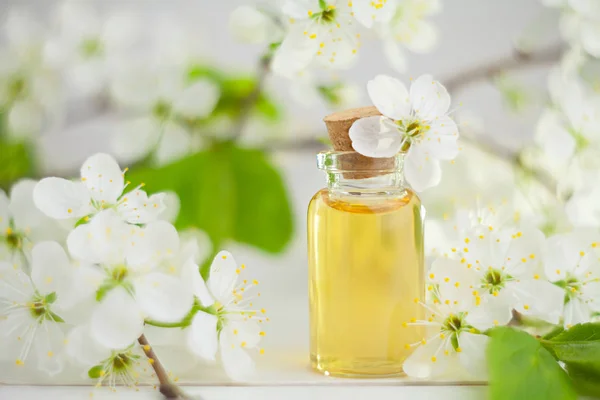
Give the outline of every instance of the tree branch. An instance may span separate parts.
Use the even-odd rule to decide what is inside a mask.
[[[261,58],[258,67],[256,85],[250,93],[244,100],[241,106],[240,113],[237,121],[234,126],[233,135],[234,133],[234,139],[239,138],[248,122],[252,112],[252,110],[259,98],[263,90],[266,79],[270,71],[270,64],[273,56],[271,51],[262,57]]]
[[[442,81],[448,92],[455,92],[463,88],[478,82],[491,79],[506,71],[522,69],[555,63],[560,60],[563,50],[563,44],[557,44],[535,53],[527,53],[516,51],[512,56],[500,58],[487,63],[462,70],[455,75]]]
[[[180,400],[191,400],[178,386],[171,382],[166,371],[144,334],[143,334],[137,339],[141,346],[151,365],[155,372],[160,385],[159,388],[161,393],[166,399],[173,400],[177,399]]]

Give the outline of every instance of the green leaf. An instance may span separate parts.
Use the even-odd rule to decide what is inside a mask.
[[[561,325],[562,326],[558,326],[553,329],[541,338],[548,340],[553,338],[561,333],[565,330],[563,326]]]
[[[326,10],[327,8],[327,2],[324,0],[319,0],[319,6],[322,10]]]
[[[584,368],[589,371],[596,373],[600,380],[600,323],[586,323],[576,325],[550,339],[542,339],[541,343],[547,349],[559,360],[564,362],[568,365]]]
[[[0,160],[2,160],[2,166],[0,169],[0,188],[7,190],[11,187],[13,183],[22,178],[33,175],[34,161],[30,150],[26,144],[22,143],[8,141],[0,137]]]
[[[293,223],[290,205],[283,181],[279,173],[264,153],[258,150],[238,148],[231,144],[222,144],[214,149],[198,153],[175,163],[159,168],[147,168],[131,172],[129,178],[135,182],[145,182],[148,189],[154,191],[173,190],[180,196],[181,207],[176,226],[180,229],[195,227],[202,229],[210,236],[216,249],[225,241],[231,239],[273,253],[281,252],[292,237]]]
[[[490,343],[488,347],[488,363],[490,379],[490,400],[518,399],[537,400],[575,400],[577,396],[567,375],[548,351],[534,338],[525,332],[507,327],[503,327],[492,330]]]
[[[93,379],[97,379],[101,377],[105,374],[104,367],[103,365],[97,365],[89,369],[88,374],[89,377]]]
[[[568,372],[571,379],[576,389],[581,395],[588,396],[592,396],[600,399],[600,377],[599,375],[579,366],[567,364]]]

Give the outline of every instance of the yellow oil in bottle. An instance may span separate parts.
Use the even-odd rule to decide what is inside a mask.
[[[425,310],[414,299],[424,299],[423,234],[423,214],[420,200],[412,191],[406,190],[399,196],[372,197],[351,195],[341,196],[324,189],[317,193],[310,202],[308,214],[309,280],[311,352],[311,366],[326,375],[356,377],[382,377],[402,374],[402,363],[410,353],[407,344],[418,342],[423,336],[422,328],[405,324],[412,318],[423,319]]]

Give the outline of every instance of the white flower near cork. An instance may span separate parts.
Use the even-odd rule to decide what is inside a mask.
[[[350,128],[349,133],[353,148],[359,153],[368,157],[391,157],[401,152],[405,153],[405,175],[410,185],[418,192],[437,185],[441,179],[441,171],[440,160],[452,160],[457,156],[459,149],[457,141],[459,135],[457,125],[448,115],[451,99],[443,85],[436,81],[429,75],[422,75],[413,82],[409,92],[401,81],[388,76],[380,75],[368,83],[367,87],[369,95],[373,103],[382,116],[375,116],[359,119]]]

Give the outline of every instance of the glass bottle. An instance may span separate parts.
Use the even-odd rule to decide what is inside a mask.
[[[386,159],[371,159],[372,163],[356,162],[367,159],[354,152],[321,152],[317,157],[318,168],[327,174],[327,187],[316,193],[308,207],[308,233],[311,366],[325,375],[348,377],[384,377],[401,375],[403,362],[410,352],[411,345],[420,341],[423,336],[422,328],[410,325],[410,319],[424,319],[424,309],[418,302],[424,300],[423,220],[425,212],[417,195],[404,181],[402,155]]]

